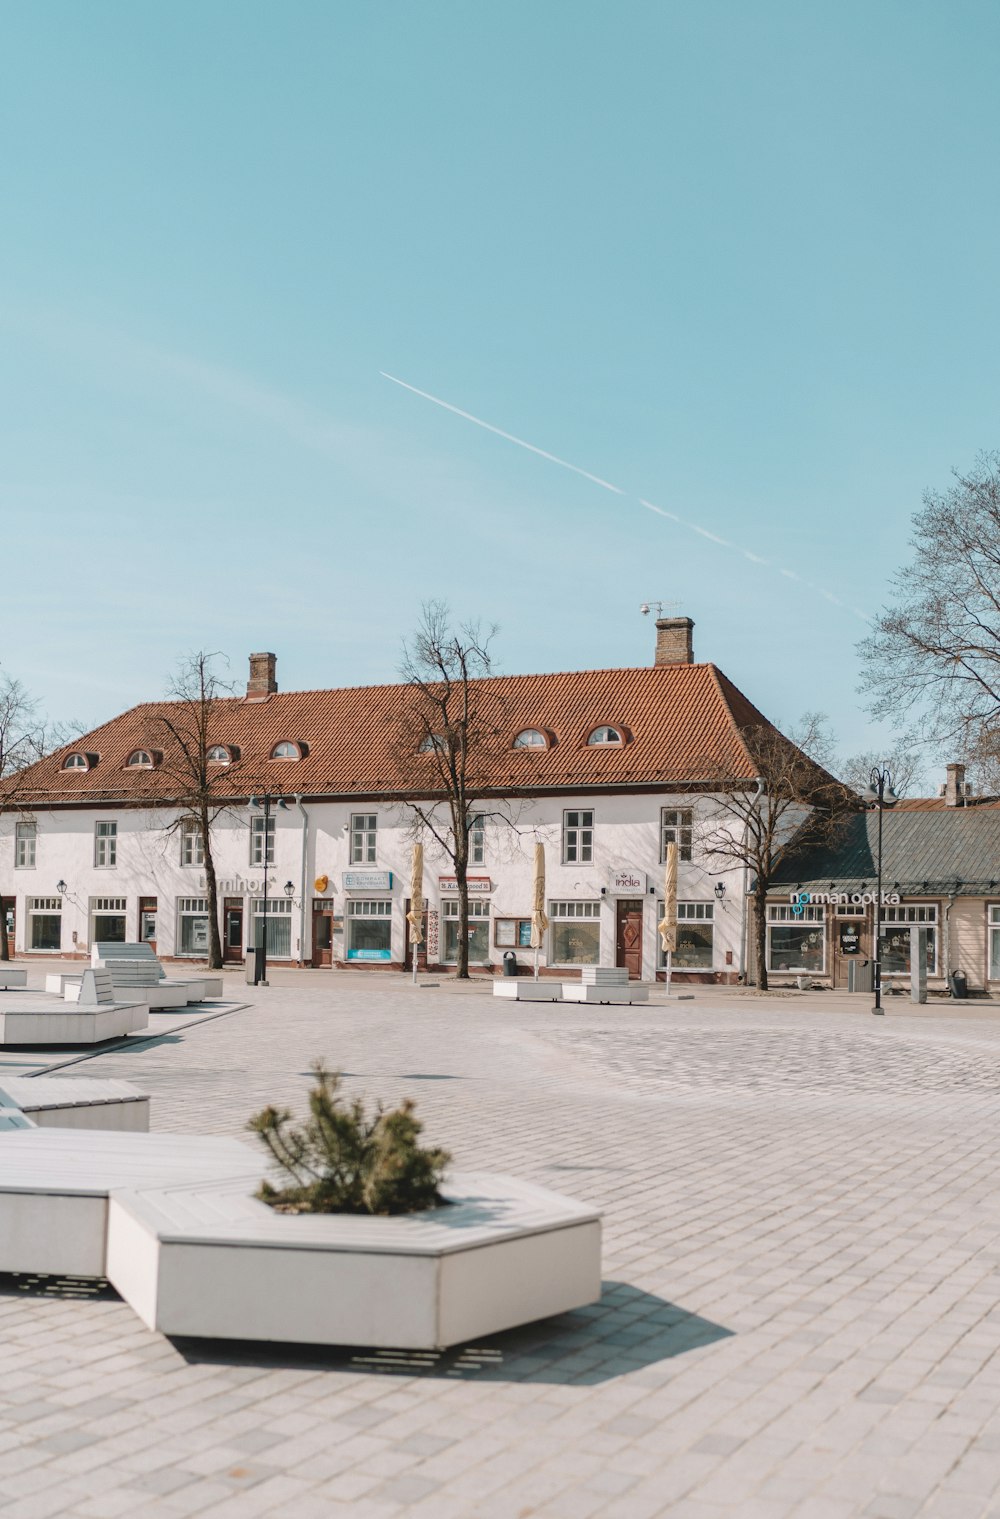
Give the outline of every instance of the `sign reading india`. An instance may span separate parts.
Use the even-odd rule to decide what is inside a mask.
[[[612,873],[611,880],[611,893],[617,895],[645,895],[647,887],[647,877],[645,873],[632,870],[620,870]]]
[[[343,891],[383,891],[392,889],[393,875],[391,871],[369,870],[355,870],[343,872]]]
[[[466,877],[469,895],[488,895],[492,888],[492,882],[490,876],[471,876]],[[455,876],[440,876],[438,879],[439,891],[445,893],[456,893],[459,887]]]

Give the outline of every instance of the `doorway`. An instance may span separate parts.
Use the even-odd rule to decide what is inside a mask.
[[[239,962],[243,960],[243,924],[244,906],[242,898],[226,898],[224,902],[224,933],[223,958],[226,963]]]
[[[333,902],[325,899],[314,899],[312,921],[312,967],[333,967]]]
[[[12,960],[15,954],[16,922],[16,897],[0,897],[0,913],[3,917],[7,932],[8,940],[8,953]]]
[[[642,956],[644,899],[618,899],[616,906],[616,967],[628,969],[629,979],[642,979]]]

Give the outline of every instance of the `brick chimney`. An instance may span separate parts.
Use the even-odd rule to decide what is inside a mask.
[[[247,699],[263,699],[267,696],[277,692],[276,671],[276,655],[270,652],[250,653],[249,660],[250,673],[246,693]]]
[[[965,765],[960,763],[947,764],[946,771],[945,802],[947,807],[956,807],[964,804],[965,777],[966,769]]]
[[[694,624],[692,619],[685,617],[661,617],[656,620],[657,635],[654,666],[694,663],[692,636]]]

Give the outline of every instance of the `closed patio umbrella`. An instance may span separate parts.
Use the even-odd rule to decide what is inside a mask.
[[[672,842],[667,845],[664,878],[664,901],[663,916],[658,925],[661,943],[667,957],[666,984],[669,996],[672,965],[672,954],[676,948],[677,888],[677,845]]]
[[[550,924],[544,909],[545,897],[545,859],[544,844],[536,841],[534,855],[533,906],[531,943],[534,949],[534,979],[538,981],[539,971],[539,952],[545,932]]]
[[[424,906],[422,889],[423,883],[423,847],[420,842],[413,845],[410,894],[410,908],[406,916],[410,929],[410,939],[413,979],[415,983],[417,972],[417,948],[423,941],[423,930],[422,923]]]

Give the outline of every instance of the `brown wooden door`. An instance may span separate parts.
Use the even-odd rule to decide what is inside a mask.
[[[230,963],[243,961],[244,956],[243,922],[244,908],[243,898],[226,898],[224,902],[223,960]]]
[[[616,930],[616,967],[627,968],[630,979],[642,979],[642,932],[644,903],[643,899],[619,899],[617,903]]]
[[[333,902],[325,900],[315,900],[312,918],[312,966],[317,967],[331,967],[333,963]]]
[[[417,970],[426,969],[427,963],[427,941],[428,925],[426,907],[422,919],[422,942],[417,948]],[[405,926],[404,953],[404,967],[412,971],[411,944],[411,929],[408,917],[404,918]],[[406,898],[404,908],[404,913],[409,914],[412,899]]]
[[[8,939],[8,954],[12,960],[15,954],[16,922],[16,897],[0,897],[0,911],[3,915],[7,927]],[[27,920],[30,925],[30,916]]]

